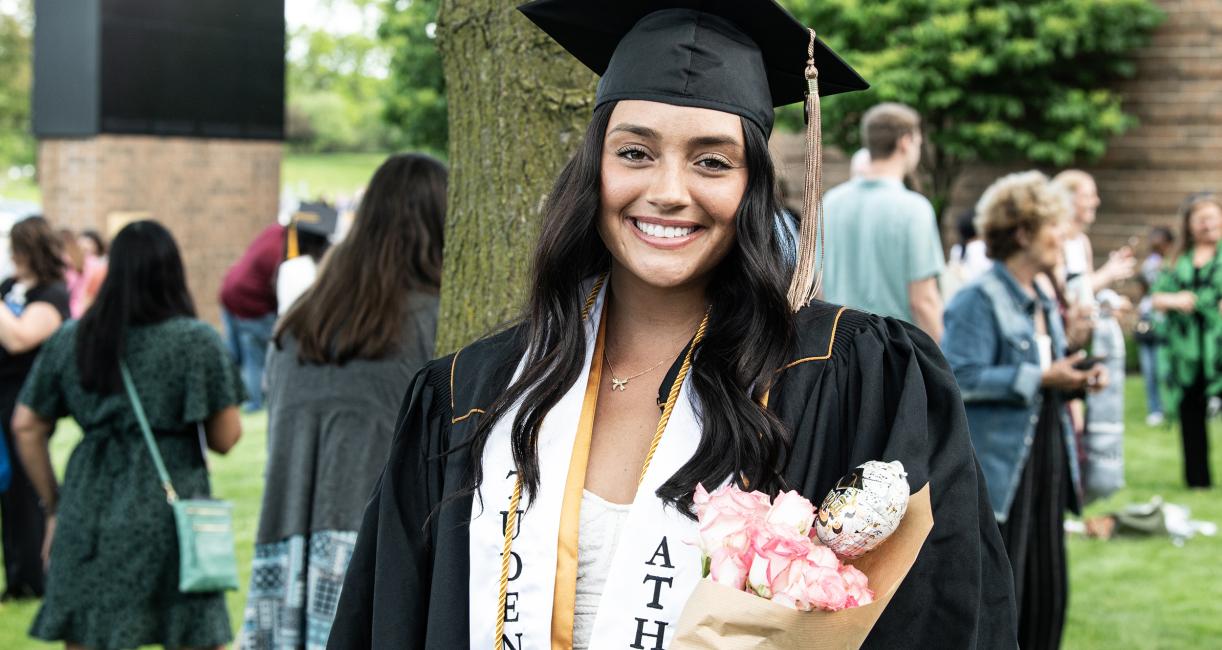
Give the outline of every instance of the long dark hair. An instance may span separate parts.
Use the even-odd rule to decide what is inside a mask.
[[[62,244],[57,234],[44,217],[32,216],[19,221],[13,225],[10,232],[10,240],[12,255],[15,261],[19,260],[29,273],[35,277],[39,287],[64,280],[65,263],[62,258]]]
[[[275,336],[277,347],[286,331],[297,340],[299,360],[308,363],[341,365],[352,359],[380,359],[395,351],[403,334],[403,317],[411,290],[437,294],[440,288],[447,171],[439,161],[421,154],[402,154],[389,157],[376,171],[358,209],[352,232],[330,251],[313,286],[302,295],[283,318]]]
[[[96,299],[80,320],[75,342],[77,363],[82,387],[94,393],[107,394],[118,392],[121,387],[119,361],[125,353],[126,333],[131,326],[155,324],[177,316],[195,317],[195,305],[188,289],[179,249],[171,233],[158,222],[145,220],[131,223],[124,227],[113,240],[107,275],[101,285]]]
[[[693,353],[691,382],[700,402],[703,433],[695,456],[658,489],[657,496],[690,516],[691,497],[697,483],[715,486],[731,476],[737,484],[770,491],[784,485],[780,473],[792,441],[782,422],[757,402],[785,360],[794,330],[786,297],[787,281],[774,222],[782,210],[765,134],[749,120],[742,119],[749,180],[736,214],[736,244],[714,271],[709,287],[709,324],[704,338]],[[520,345],[529,354],[521,377],[490,405],[471,441],[471,483],[476,490],[482,482],[481,458],[493,425],[520,401],[521,405],[512,425],[511,448],[526,494],[532,497],[540,482],[537,442],[541,421],[579,376],[586,353],[582,323],[583,281],[609,269],[610,256],[597,231],[602,149],[614,103],[597,108],[578,151],[561,172],[545,207],[540,239],[534,256],[531,288]]]

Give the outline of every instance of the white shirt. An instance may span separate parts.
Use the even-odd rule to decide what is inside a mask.
[[[621,530],[632,505],[610,503],[586,489],[582,498],[578,539],[578,567],[574,613],[573,650],[585,650],[589,646],[599,603],[618,543]]]
[[[284,314],[292,305],[312,284],[317,274],[317,265],[312,257],[308,255],[302,255],[282,262],[278,270],[276,284],[277,310],[278,315]]]

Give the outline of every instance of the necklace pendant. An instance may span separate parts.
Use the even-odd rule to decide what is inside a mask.
[[[626,386],[629,380],[627,379],[619,379],[614,377],[611,379],[612,383],[612,390],[618,390],[622,392],[626,391]]]

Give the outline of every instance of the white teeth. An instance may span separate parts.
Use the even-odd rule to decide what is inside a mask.
[[[677,227],[665,226],[633,220],[634,225],[642,232],[652,237],[663,238],[674,238],[683,237],[688,235],[695,231],[695,227]]]

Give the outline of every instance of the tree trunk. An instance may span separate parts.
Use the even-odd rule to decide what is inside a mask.
[[[446,77],[449,112],[449,152],[450,172],[443,280],[437,346],[438,354],[450,352],[512,320],[521,310],[543,202],[561,168],[580,141],[592,109],[595,77],[515,10],[518,0],[441,0],[436,34]]]

